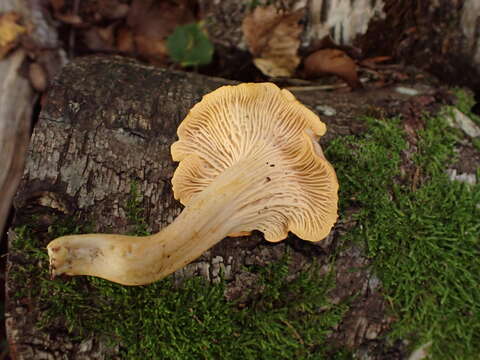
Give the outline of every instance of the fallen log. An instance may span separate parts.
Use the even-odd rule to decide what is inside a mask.
[[[83,333],[80,329],[69,329],[64,317],[44,320],[49,310],[48,299],[56,296],[56,289],[48,278],[48,264],[45,247],[52,238],[52,233],[69,219],[74,222],[74,228],[89,228],[89,232],[156,232],[171,222],[181,212],[181,205],[173,199],[170,181],[176,165],[171,159],[169,147],[176,138],[176,128],[191,107],[205,94],[230,82],[223,79],[150,67],[128,59],[117,57],[89,57],[78,59],[66,66],[49,91],[30,142],[24,175],[14,201],[15,219],[9,234],[9,251],[7,281],[7,328],[10,346],[15,359],[100,359],[117,356],[122,344],[107,342],[102,334]],[[328,238],[319,244],[308,244],[293,236],[278,244],[268,244],[258,234],[240,238],[227,238],[192,263],[172,275],[178,286],[185,278],[200,275],[213,284],[226,280],[225,297],[247,305],[249,296],[257,291],[258,277],[245,270],[246,266],[264,267],[281,260],[289,252],[289,276],[295,277],[313,263],[326,265],[338,238],[349,229],[341,219]],[[355,295],[348,327],[339,327],[332,338],[351,347],[368,344],[377,345],[376,338],[388,330],[387,303],[371,280],[372,275],[366,267],[369,262],[358,247],[351,245],[337,255],[336,287],[330,293],[337,303]],[[365,131],[364,115],[385,116],[398,113],[411,101],[412,93],[433,96],[437,91],[424,83],[410,86],[410,93],[390,88],[366,90],[358,93],[301,91],[295,93],[299,100],[318,113],[327,125],[328,133],[322,141],[322,146],[335,138]],[[35,234],[32,247],[27,251],[19,245],[31,229]],[[83,278],[75,283],[78,294],[88,292],[92,286]],[[29,263],[31,251],[39,254],[38,263]],[[57,279],[58,283],[72,284],[73,279]]]

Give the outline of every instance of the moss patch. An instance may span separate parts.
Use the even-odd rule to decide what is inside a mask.
[[[457,140],[441,116],[425,119],[425,129],[417,133],[418,139],[415,148],[406,141],[400,120],[392,119],[379,120],[367,119],[369,130],[362,135],[337,138],[326,149],[327,156],[335,166],[341,186],[340,201],[342,219],[355,221],[356,226],[341,239],[344,244],[361,243],[372,261],[372,269],[382,281],[384,295],[392,305],[392,314],[397,320],[386,340],[393,343],[398,339],[408,339],[411,349],[432,340],[432,359],[475,359],[480,347],[480,288],[478,284],[480,263],[480,185],[470,186],[450,181],[445,173],[448,164],[454,160],[454,145]],[[293,281],[287,281],[288,252],[284,260],[262,269],[248,269],[261,275],[264,290],[249,304],[238,304],[226,301],[223,296],[225,283],[207,285],[199,278],[187,280],[180,287],[167,279],[148,286],[124,287],[91,277],[74,278],[63,281],[48,280],[46,253],[43,248],[48,240],[64,234],[86,231],[65,223],[48,228],[48,233],[31,225],[19,227],[12,251],[17,261],[11,275],[27,285],[15,296],[30,299],[42,310],[39,325],[50,331],[68,331],[71,337],[83,338],[87,335],[103,336],[109,343],[119,345],[124,358],[133,359],[163,358],[168,359],[238,358],[247,359],[331,359],[352,358],[350,352],[332,348],[327,342],[328,335],[341,320],[349,304],[331,305],[325,295],[334,285],[334,272],[320,277],[315,266]],[[147,226],[142,214],[140,196],[132,184],[131,197],[126,207],[134,234],[147,234]],[[418,179],[413,181],[404,168],[417,168]],[[335,257],[330,263],[335,269]]]
[[[461,111],[470,118],[478,125],[480,125],[480,116],[477,115],[471,112],[471,108],[475,105],[475,100],[471,92],[467,92],[464,88],[455,88],[453,91],[457,100],[455,106]]]
[[[68,332],[69,336],[80,341],[87,336],[100,336],[112,346],[119,345],[122,358],[131,359],[193,359],[223,358],[228,359],[319,359],[334,354],[338,358],[349,358],[349,352],[335,350],[327,344],[327,338],[333,327],[339,323],[348,306],[344,304],[332,306],[326,298],[326,293],[334,284],[333,273],[320,277],[316,265],[292,281],[287,281],[289,257],[286,252],[283,260],[264,268],[249,270],[258,274],[263,290],[248,305],[225,301],[224,295],[225,283],[207,284],[200,278],[188,279],[179,287],[169,278],[147,286],[126,287],[91,277],[70,278],[66,281],[50,280],[48,274],[48,259],[39,233],[31,226],[23,226],[16,229],[17,236],[13,244],[17,264],[12,272],[15,281],[26,283],[22,291],[14,295],[19,299],[30,299],[41,311],[38,326],[51,333],[57,331]],[[145,229],[139,208],[140,201],[133,185],[128,207],[128,218],[140,220],[136,231],[144,235]],[[65,234],[83,232],[78,227],[68,229],[65,225],[51,226],[47,237],[51,238]]]
[[[341,199],[342,208],[354,207],[360,210],[354,215],[359,224],[346,238],[363,243],[373,261],[373,268],[382,281],[385,295],[391,303],[397,320],[389,337],[393,340],[399,338],[411,340],[411,349],[432,340],[432,359],[477,359],[480,344],[480,287],[477,280],[480,269],[480,185],[474,187],[449,180],[445,172],[447,166],[454,158],[453,146],[455,141],[445,121],[440,117],[426,119],[425,129],[419,133],[418,149],[412,160],[421,171],[422,177],[420,186],[416,188],[402,176],[402,157],[409,149],[397,120],[370,120],[370,130],[362,139],[351,137],[337,140],[329,147],[327,155],[336,166],[342,188]]]
[[[138,189],[138,185],[136,181],[131,182],[129,197],[126,206],[127,218],[131,225],[132,223],[133,229],[127,234],[130,235],[145,236],[150,234],[148,230],[148,225],[146,220],[144,216],[143,217],[144,211],[142,205],[143,198]]]

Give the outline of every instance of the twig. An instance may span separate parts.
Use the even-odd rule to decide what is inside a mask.
[[[336,84],[324,85],[302,86],[294,86],[284,88],[290,91],[305,91],[326,90],[330,90],[348,87],[349,86],[345,83],[340,83]]]
[[[304,342],[300,335],[294,327],[286,320],[281,320],[281,322],[285,324],[290,330],[292,330],[294,336],[303,346]]]
[[[290,91],[305,91],[326,90],[332,90],[336,89],[345,88],[349,86],[345,83],[339,83],[335,84],[320,85],[304,86],[296,86],[286,87],[284,88]],[[358,80],[362,83],[364,83],[368,82],[368,78],[362,78]]]

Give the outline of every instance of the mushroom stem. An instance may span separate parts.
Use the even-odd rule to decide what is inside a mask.
[[[51,241],[47,247],[50,259],[50,268],[52,277],[63,274],[70,275],[89,275],[99,277],[125,285],[138,285],[147,284],[161,279],[188,264],[229,234],[252,230],[242,228],[251,220],[251,216],[234,216],[237,212],[242,213],[241,209],[245,202],[245,196],[249,187],[255,182],[260,180],[259,168],[266,165],[262,160],[250,160],[239,162],[225,171],[205,189],[196,195],[178,217],[168,226],[155,235],[142,237],[107,234],[89,234],[64,236]]]

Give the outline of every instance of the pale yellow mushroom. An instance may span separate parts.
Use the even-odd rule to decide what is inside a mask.
[[[178,128],[178,141],[171,146],[172,160],[180,162],[172,180],[174,195],[185,207],[182,213],[168,226],[155,235],[143,237],[103,234],[70,235],[55,239],[48,246],[52,276],[62,274],[95,276],[126,285],[142,285],[161,279],[188,264],[225,237],[249,234],[253,230],[261,231],[267,241],[277,242],[286,238],[289,231],[308,241],[320,241],[328,235],[337,218],[338,185],[334,169],[325,158],[317,141],[326,132],[326,126],[314,113],[298,102],[290,92],[270,83],[249,83],[236,86],[224,86],[203,97],[190,111]]]

